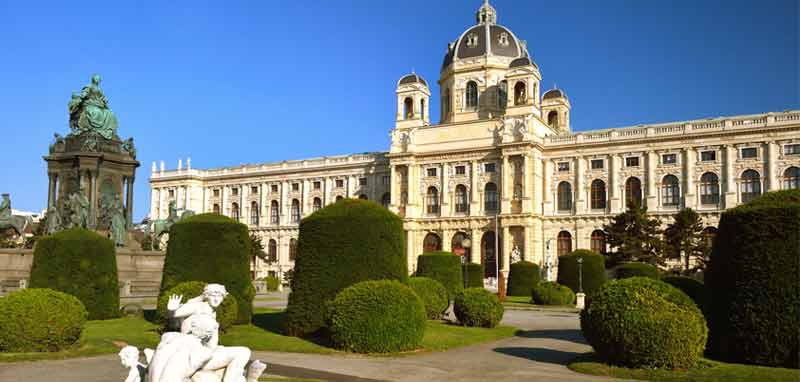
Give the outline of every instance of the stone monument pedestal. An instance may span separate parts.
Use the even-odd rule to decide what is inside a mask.
[[[585,308],[585,293],[580,292],[576,294],[576,308],[582,310]]]

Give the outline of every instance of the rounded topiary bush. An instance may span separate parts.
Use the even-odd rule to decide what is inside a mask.
[[[182,282],[159,296],[156,313],[157,322],[162,326],[164,330],[180,330],[176,322],[170,322],[168,317],[166,307],[170,296],[175,295],[182,296],[182,304],[191,299],[202,295],[204,289],[207,283],[196,281],[190,281],[188,282]],[[220,330],[224,331],[231,327],[236,321],[238,314],[238,303],[234,295],[229,294],[215,311]]]
[[[622,264],[615,269],[615,279],[621,279],[633,277],[647,277],[655,279],[659,279],[661,274],[660,270],[654,265],[643,263],[634,262]]]
[[[633,277],[607,283],[591,295],[591,301],[580,314],[581,326],[584,336],[600,358],[610,364],[636,368],[648,367],[687,368],[692,367],[704,351],[708,331],[704,317],[692,300],[678,289],[658,280],[642,277]]]
[[[800,368],[800,265],[800,201],[800,190],[769,192],[752,202],[724,212],[720,221],[718,235],[714,243],[705,277],[706,286],[709,292],[708,309],[710,332],[709,351],[716,357],[732,362]]]
[[[492,328],[498,325],[502,319],[505,310],[496,295],[482,288],[467,288],[456,294],[454,301],[454,312],[457,319],[462,325],[469,326]]]
[[[575,303],[575,293],[568,287],[559,284],[555,282],[543,282],[536,285],[532,290],[532,299],[535,304],[544,305],[567,305]]]
[[[160,298],[168,290],[183,282],[192,281],[223,284],[230,295],[235,297],[238,306],[237,323],[249,323],[252,316],[252,304],[255,294],[255,290],[250,278],[251,246],[248,230],[246,226],[222,215],[209,213],[196,215],[182,220],[172,226],[163,270]]]
[[[14,292],[0,299],[0,352],[52,352],[62,350],[78,342],[84,327],[88,314],[82,303],[74,296],[61,292],[49,289],[28,288]]]
[[[581,268],[583,293],[590,293],[600,287],[606,282],[605,262],[605,257],[593,251],[580,249],[574,251],[569,254],[559,257],[558,264],[557,282],[572,289],[576,294],[579,290],[579,273],[577,259],[582,257],[583,261]]]
[[[508,278],[507,290],[506,294],[509,296],[530,296],[532,290],[539,282],[541,278],[541,272],[539,266],[531,262],[524,261],[520,261],[510,265],[510,270]]]
[[[302,220],[299,227],[298,252],[292,279],[292,287],[286,312],[286,329],[288,334],[298,336],[309,334],[325,327],[326,303],[334,298],[343,289],[361,281],[387,279],[404,282],[409,278],[402,218],[373,202],[355,199],[345,199],[317,211]]]
[[[428,277],[437,280],[445,287],[448,292],[450,299],[457,293],[463,289],[463,277],[462,272],[461,257],[449,252],[440,251],[442,252],[430,252],[419,256],[418,260],[416,276],[423,277]]]
[[[335,347],[346,350],[361,353],[382,353],[412,350],[419,347],[423,338],[426,326],[426,316],[424,303],[410,287],[394,280],[363,281],[342,290],[328,305],[328,321],[331,339]]]
[[[706,289],[703,283],[693,278],[684,276],[668,276],[661,279],[663,281],[679,289],[692,299],[701,310],[705,312],[706,300],[706,296],[707,294]]]
[[[273,276],[268,276],[264,278],[265,284],[266,282],[266,287],[268,291],[277,291],[280,283],[280,281],[277,277]]]
[[[440,319],[445,311],[449,306],[448,292],[441,283],[433,279],[425,277],[410,277],[407,283],[422,300],[425,306],[426,314],[429,319]]]
[[[468,263],[464,265],[465,271],[464,269],[465,279],[466,277],[465,283],[468,288],[476,287],[483,288],[484,268],[483,264],[472,263]]]
[[[60,291],[77,297],[88,311],[88,318],[92,320],[114,318],[119,316],[119,290],[115,246],[112,241],[92,231],[79,228],[74,228],[43,237],[37,241],[30,277],[30,288],[47,288]]]

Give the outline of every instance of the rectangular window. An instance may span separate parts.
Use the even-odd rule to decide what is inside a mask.
[[[251,194],[258,194],[258,187],[256,186],[252,186],[251,189]]]
[[[569,162],[559,162],[558,165],[558,171],[561,172],[566,172],[570,170]]]
[[[429,168],[425,171],[427,172],[427,176],[432,177],[436,177],[437,175],[437,169],[435,168]]]
[[[716,151],[704,151],[702,152],[701,153],[701,161],[716,161]]]
[[[785,145],[784,148],[784,155],[796,155],[800,154],[800,144],[791,144],[789,145]]]
[[[271,185],[271,192],[276,193],[278,192],[278,185]]]
[[[494,173],[496,169],[495,168],[495,163],[485,163],[484,166],[484,172],[490,173]]]
[[[171,189],[170,189],[168,193],[170,198],[173,198],[175,194],[175,191]]]
[[[742,159],[753,158],[757,158],[758,154],[757,148],[753,147],[749,147],[751,148],[745,148],[741,149],[741,157]]]
[[[341,188],[344,187],[344,180],[340,179],[337,179],[335,182],[335,184],[337,188]]]
[[[675,154],[664,154],[662,157],[662,164],[676,164],[677,162],[677,155]]]
[[[238,196],[238,190],[239,192],[238,188],[232,188],[231,191],[232,191],[232,195],[236,196],[237,194]]]
[[[625,160],[626,167],[639,167],[639,157],[626,157]]]
[[[382,185],[389,185],[390,183],[390,176],[382,176]]]
[[[604,163],[603,159],[594,159],[592,160],[591,161],[591,169],[603,169],[604,167]]]
[[[313,187],[316,191],[317,190],[321,189],[321,183],[320,181],[317,181],[313,182]]]
[[[455,170],[456,175],[465,175],[466,172],[465,167],[466,166],[457,166],[456,165]]]
[[[367,184],[367,178],[363,177],[361,178],[359,178],[359,185],[362,186],[366,186]]]
[[[292,191],[299,191],[300,187],[299,183],[292,183]]]
[[[219,197],[220,195],[220,190],[218,189],[214,189],[213,192],[213,196],[215,197]]]

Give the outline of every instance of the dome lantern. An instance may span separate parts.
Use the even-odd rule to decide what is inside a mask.
[[[497,13],[494,7],[490,5],[488,0],[485,0],[482,6],[478,10],[476,14],[476,18],[477,24],[497,24]]]

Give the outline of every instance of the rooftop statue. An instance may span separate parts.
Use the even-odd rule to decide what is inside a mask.
[[[27,227],[32,224],[32,220],[30,216],[14,215],[12,213],[10,198],[9,194],[2,194],[2,201],[0,201],[0,232],[10,229],[14,229],[18,236],[22,236]]]
[[[70,127],[73,135],[82,135],[88,133],[94,133],[99,135],[106,139],[112,139],[116,138],[116,132],[118,128],[118,123],[116,117],[109,107],[107,99],[100,87],[101,78],[98,74],[93,75],[89,85],[84,86],[80,94],[73,93],[68,106],[70,115]]]

